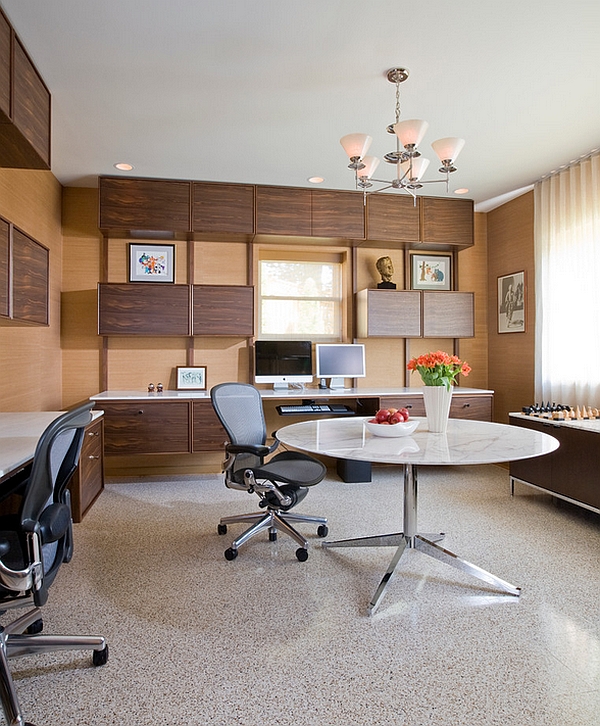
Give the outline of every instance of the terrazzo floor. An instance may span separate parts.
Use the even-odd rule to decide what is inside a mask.
[[[130,724],[134,726],[259,726],[492,726],[517,723],[538,726],[592,726],[600,722],[600,518],[518,485],[515,498],[510,496],[507,471],[501,467],[420,468],[419,477],[419,522],[421,531],[446,531],[445,547],[523,589],[520,599],[499,593],[484,583],[412,550],[405,555],[376,614],[366,617],[366,607],[393,553],[393,548],[324,550],[310,529],[311,550],[307,563],[295,560],[295,543],[283,536],[271,544],[264,535],[242,547],[236,561],[226,562],[222,553],[242,527],[233,525],[223,538],[215,532],[220,516],[256,509],[256,497],[225,489],[220,476],[108,480],[106,489],[83,522],[75,526],[75,555],[60,571],[45,609],[45,632],[103,634],[109,642],[109,664],[94,669],[89,654],[66,652],[11,660],[11,666],[26,719],[39,726]],[[398,471],[391,467],[374,467],[372,483],[344,484],[334,474],[312,490],[297,510],[330,517],[330,539],[398,531],[402,515]]]

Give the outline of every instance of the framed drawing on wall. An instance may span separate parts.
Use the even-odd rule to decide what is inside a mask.
[[[424,254],[416,253],[411,255],[411,289],[416,290],[444,290],[448,291],[452,289],[452,255],[438,254]]]
[[[174,252],[175,246],[171,244],[150,244],[129,243],[129,282],[159,282],[174,283]]]
[[[177,390],[206,390],[207,386],[206,377],[206,366],[178,366],[177,369],[176,384]]]
[[[526,327],[525,322],[525,272],[522,271],[499,277],[498,278],[498,333],[502,333],[525,332]]]

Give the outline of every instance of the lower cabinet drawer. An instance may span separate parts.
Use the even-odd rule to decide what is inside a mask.
[[[104,411],[105,428],[104,433],[105,439],[104,452],[109,455],[122,454],[130,455],[164,453],[186,453],[190,451],[189,402],[152,402],[144,401],[135,403],[102,402],[101,407]]]
[[[213,409],[211,401],[194,401],[193,404],[193,452],[223,450],[224,444],[228,439],[228,435],[219,420]]]
[[[386,409],[391,408],[406,408],[411,416],[425,416],[425,409],[422,395],[416,395],[414,396],[388,396],[380,398],[380,408]]]
[[[80,522],[90,507],[103,490],[104,486],[103,441],[103,420],[100,418],[88,426],[85,431],[78,467],[69,484],[73,522]]]
[[[492,396],[478,396],[458,395],[454,394],[451,401],[450,418],[457,418],[490,421],[492,420]]]

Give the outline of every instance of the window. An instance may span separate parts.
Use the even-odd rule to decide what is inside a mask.
[[[259,311],[258,336],[263,339],[280,337],[328,341],[342,339],[342,264],[337,255],[329,255],[319,259],[281,259],[264,251],[259,262],[259,292],[258,297]]]

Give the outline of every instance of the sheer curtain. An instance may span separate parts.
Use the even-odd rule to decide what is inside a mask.
[[[535,208],[536,376],[535,387],[537,400],[583,406],[600,407],[600,153],[595,154],[537,183],[534,192]]]

